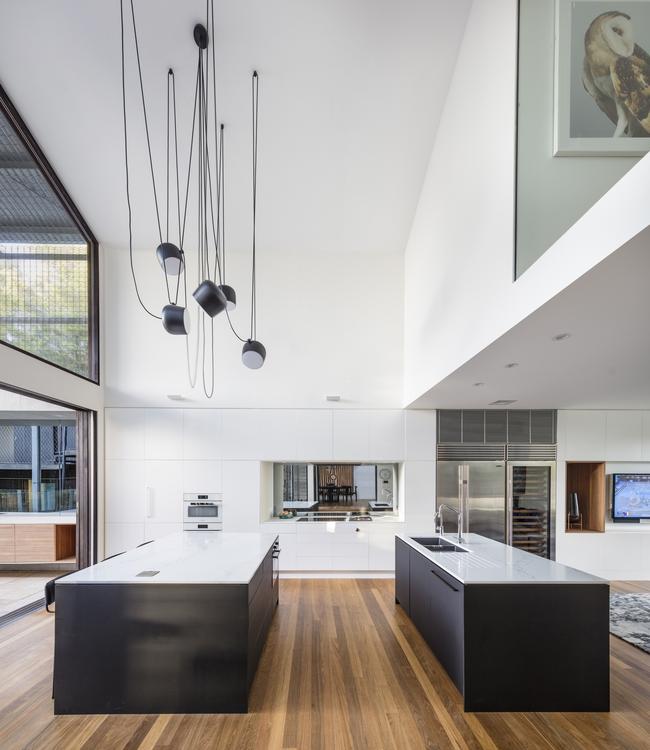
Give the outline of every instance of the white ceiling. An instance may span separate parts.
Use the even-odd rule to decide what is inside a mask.
[[[259,182],[260,196],[260,249],[270,253],[403,252],[470,3],[464,0],[215,0],[220,119],[226,123],[229,248],[248,253],[250,217],[250,73],[257,67],[261,77]],[[126,234],[120,79],[119,0],[4,0],[0,28],[0,79],[101,243],[124,247]],[[190,125],[196,49],[191,37],[192,27],[204,16],[205,0],[135,0],[147,97],[160,190],[163,178],[166,71],[171,64],[176,72],[182,145]],[[129,91],[136,246],[148,250],[157,244],[134,65],[131,54]]]
[[[414,403],[417,408],[486,408],[496,399],[516,399],[510,408],[608,408],[631,409],[650,408],[650,348],[647,343],[650,324],[650,254],[648,250],[650,233],[649,229],[641,233],[445,379]],[[554,341],[552,336],[568,332],[571,336],[561,341]],[[517,362],[518,367],[506,368],[505,364]]]

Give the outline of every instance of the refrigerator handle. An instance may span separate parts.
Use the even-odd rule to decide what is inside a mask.
[[[469,529],[469,520],[468,516],[469,506],[469,466],[461,464],[458,468],[458,506],[459,510],[462,514],[463,523],[463,527],[460,531],[463,533],[468,533]]]
[[[512,545],[513,529],[513,467],[508,464],[507,475],[507,487],[506,510],[506,544]]]

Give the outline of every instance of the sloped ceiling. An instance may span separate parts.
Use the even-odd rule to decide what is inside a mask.
[[[229,246],[234,252],[248,250],[250,229],[250,73],[256,67],[261,75],[259,183],[259,229],[266,251],[296,253],[394,253],[404,249],[469,7],[469,0],[252,0],[217,0],[215,5],[219,116],[226,126]],[[105,246],[124,247],[127,242],[122,133],[119,0],[9,0],[3,3],[0,31],[0,80],[96,235]],[[196,50],[190,32],[205,13],[204,0],[135,0],[159,191],[164,186],[166,72],[170,64],[176,71],[181,144],[185,144],[191,117]],[[149,250],[157,244],[132,45],[128,39],[128,91],[136,248]],[[181,146],[181,168],[186,164],[186,147]]]

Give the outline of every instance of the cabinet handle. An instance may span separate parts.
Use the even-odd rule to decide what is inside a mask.
[[[154,505],[152,487],[146,487],[146,518],[152,518],[154,514]]]
[[[355,532],[358,532],[356,533],[360,532],[360,528],[357,527],[355,530]]]
[[[434,570],[431,570],[432,575],[433,574],[454,591],[457,592],[460,590],[456,588],[451,584],[447,581]]]

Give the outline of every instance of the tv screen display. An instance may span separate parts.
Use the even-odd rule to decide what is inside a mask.
[[[613,491],[612,516],[614,520],[625,520],[650,518],[650,474],[613,474]]]

